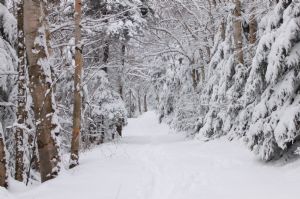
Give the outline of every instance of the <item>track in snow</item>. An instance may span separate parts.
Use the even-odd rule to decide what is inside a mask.
[[[300,179],[300,162],[298,161],[282,167],[260,163],[245,147],[236,142],[230,143],[224,139],[210,142],[205,142],[186,140],[183,136],[174,133],[164,124],[158,124],[155,112],[148,112],[139,118],[129,120],[129,124],[124,131],[124,138],[117,142],[105,144],[94,150],[81,154],[81,164],[76,169],[63,171],[58,178],[38,186],[23,190],[18,186],[14,185],[12,189],[12,198],[27,199],[144,199],[271,199],[298,199],[300,195],[299,183]]]

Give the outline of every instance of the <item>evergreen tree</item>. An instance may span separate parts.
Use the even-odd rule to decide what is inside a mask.
[[[269,13],[264,20],[263,35],[259,42],[252,66],[249,78],[247,82],[245,99],[246,103],[246,109],[251,111],[251,116],[249,122],[249,129],[247,133],[248,144],[252,150],[259,154],[262,159],[269,160],[280,155],[291,147],[299,137],[299,92],[299,43],[300,39],[299,28],[300,21],[299,2],[286,0],[281,0],[276,6],[274,10]]]

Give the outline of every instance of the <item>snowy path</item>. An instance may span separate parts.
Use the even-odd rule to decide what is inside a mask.
[[[117,143],[106,144],[92,151],[82,154],[80,166],[72,170],[63,171],[60,176],[56,179],[30,189],[21,191],[17,188],[12,188],[12,198],[25,199],[296,199],[300,198],[300,161],[283,166],[266,165],[260,162],[243,146],[237,142],[230,143],[224,140],[203,143],[199,141],[185,140],[181,135],[171,134],[167,125],[159,125],[154,112],[149,112],[139,118],[130,120],[124,132],[125,137]]]

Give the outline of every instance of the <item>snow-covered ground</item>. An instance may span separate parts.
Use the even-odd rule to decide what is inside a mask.
[[[124,137],[119,142],[105,144],[94,150],[81,154],[81,165],[72,170],[64,170],[57,179],[45,183],[34,187],[24,188],[14,182],[9,192],[0,191],[0,199],[75,199],[298,199],[300,195],[299,183],[300,179],[300,160],[283,166],[266,164],[259,161],[239,142],[229,142],[223,139],[210,142],[187,140],[182,136],[174,133],[164,124],[158,124],[156,115],[151,111],[138,118],[129,120],[129,125],[125,128]]]

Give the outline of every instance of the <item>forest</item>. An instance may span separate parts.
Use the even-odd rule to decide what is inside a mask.
[[[217,198],[234,199],[249,198],[296,199],[299,194],[300,159],[300,0],[0,0],[0,199],[62,198],[141,199],[171,199],[196,198],[213,199]],[[60,192],[57,196],[51,197],[54,192]]]

